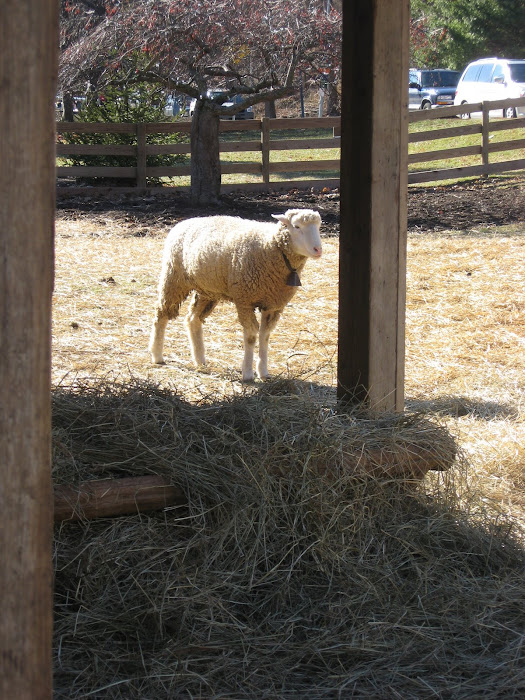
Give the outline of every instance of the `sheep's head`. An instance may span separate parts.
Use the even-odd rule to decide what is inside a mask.
[[[295,210],[289,210],[284,214],[273,214],[272,216],[280,222],[287,229],[290,245],[294,252],[305,257],[318,258],[322,255],[322,245],[320,235],[321,218],[318,212],[307,209],[297,209]]]

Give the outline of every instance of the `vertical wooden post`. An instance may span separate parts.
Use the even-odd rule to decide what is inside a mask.
[[[0,502],[2,524],[0,530],[0,594],[2,602],[0,621],[0,698],[8,700],[49,700],[52,696],[51,644],[52,638],[52,531],[53,515],[51,481],[50,355],[55,179],[55,150],[54,137],[59,3],[54,0],[3,0],[0,4],[0,194]]]
[[[270,139],[269,118],[263,117],[261,121],[261,140],[262,162],[262,176],[263,182],[269,191],[270,179],[269,165],[270,161]]]
[[[404,319],[405,301],[407,165],[408,115],[407,109],[409,0],[356,0],[345,4],[343,14],[343,88],[342,92],[340,286],[339,317],[338,395],[341,400],[366,400],[377,409],[402,410],[404,402]]]
[[[484,101],[482,104],[482,165],[486,167],[483,175],[485,178],[488,174],[488,170],[487,166],[489,165],[489,157],[490,115],[490,104]]]
[[[146,123],[137,123],[136,126],[137,152],[137,169],[136,184],[137,188],[145,188],[147,183],[146,176]]]

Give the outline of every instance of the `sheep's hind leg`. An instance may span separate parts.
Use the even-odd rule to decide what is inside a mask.
[[[238,319],[243,329],[244,341],[244,356],[242,366],[242,382],[252,382],[254,379],[253,365],[254,351],[259,326],[253,308],[237,305]]]
[[[195,292],[190,304],[190,308],[185,320],[185,324],[187,329],[190,342],[192,357],[196,365],[206,365],[203,332],[203,324],[205,320],[215,308],[217,301],[201,295]]]
[[[269,379],[268,364],[268,347],[270,335],[277,323],[281,313],[281,309],[268,311],[267,310],[262,311],[261,318],[261,322],[259,334],[259,357],[257,363],[257,374],[260,379]]]

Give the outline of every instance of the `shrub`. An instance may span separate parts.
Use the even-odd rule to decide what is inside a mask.
[[[140,84],[132,87],[128,86],[121,87],[109,86],[102,95],[92,93],[80,105],[78,113],[78,122],[128,123],[157,122],[166,120],[165,111],[166,94],[160,87],[146,84]],[[136,145],[136,135],[132,133],[72,133],[64,133],[62,137],[64,143],[79,145]],[[117,155],[105,154],[101,155],[81,154],[67,156],[68,164],[75,166],[110,167],[135,167],[137,158],[133,155]],[[147,155],[147,166],[171,166],[185,161],[187,157],[183,155],[169,155]],[[147,144],[182,143],[188,138],[181,134],[147,134]],[[82,178],[86,180],[100,182],[109,180],[115,183],[115,178]],[[159,178],[148,178],[148,184],[160,184]]]

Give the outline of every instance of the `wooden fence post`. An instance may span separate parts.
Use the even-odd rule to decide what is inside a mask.
[[[52,696],[52,563],[51,416],[50,379],[51,357],[51,300],[53,280],[53,248],[55,183],[55,146],[54,142],[59,3],[54,0],[3,0],[0,4],[0,26],[3,32],[0,47],[0,84],[3,88],[0,103],[0,190],[2,197],[0,212],[0,408],[0,511],[3,517],[0,532],[0,592],[2,603],[0,623],[0,698],[7,700],[49,700]]]
[[[490,123],[490,106],[487,102],[483,102],[482,105],[482,165],[486,168],[489,164],[489,145]],[[488,174],[488,167],[483,174],[485,178]]]
[[[146,123],[137,123],[136,126],[137,152],[137,169],[136,184],[137,188],[145,188],[147,183],[146,176]]]
[[[409,0],[356,0],[345,5],[343,16],[343,75],[341,133],[341,186],[340,265],[338,395],[341,400],[368,401],[374,408],[404,410],[404,343],[407,192],[408,115],[407,100]]]
[[[262,162],[262,176],[263,182],[269,191],[270,185],[270,172],[269,168],[270,162],[270,137],[269,118],[263,117],[261,121],[261,140]]]

